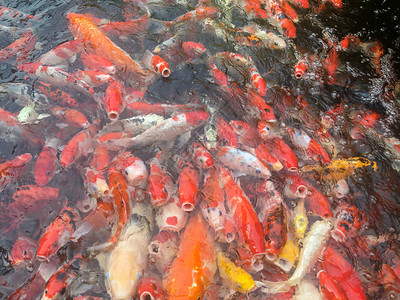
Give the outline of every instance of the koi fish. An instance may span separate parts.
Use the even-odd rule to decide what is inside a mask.
[[[54,177],[57,166],[57,147],[59,143],[58,139],[50,139],[40,153],[36,161],[33,172],[36,184],[39,186],[44,186],[48,184]]]
[[[196,7],[195,10],[189,12],[183,15],[176,18],[175,20],[164,23],[166,27],[171,27],[185,22],[196,21],[201,21],[207,18],[216,18],[219,14],[219,9],[214,7]]]
[[[249,200],[241,188],[238,183],[236,183],[229,172],[221,167],[221,178],[225,189],[226,199],[226,203],[235,225],[236,231],[238,233],[241,243],[247,245],[252,253],[254,258],[264,253],[264,235],[262,226],[254,209]]]
[[[113,121],[118,120],[120,114],[123,110],[125,105],[124,106],[123,98],[124,100],[123,91],[124,87],[122,83],[121,84],[118,80],[114,80],[107,88],[105,98],[104,96],[103,102],[105,109],[110,120]]]
[[[251,34],[252,34],[251,39],[255,35],[262,41],[264,46],[266,46],[270,49],[274,50],[278,50],[286,48],[287,45],[284,39],[280,37],[273,32],[271,31],[267,31],[259,26],[255,23],[250,23],[250,24],[243,27],[242,26],[242,30]]]
[[[194,168],[190,163],[185,163],[181,170],[179,174],[178,181],[178,191],[179,201],[181,205],[183,211],[188,212],[192,211],[195,207],[198,202],[200,197],[199,190],[199,177],[197,172]]]
[[[197,213],[191,217],[182,235],[181,241],[177,257],[172,264],[169,272],[163,283],[167,291],[167,299],[196,299],[203,295],[208,285],[210,285],[217,268],[215,261],[214,245],[212,237],[202,217]]]
[[[256,284],[251,275],[241,268],[237,266],[219,250],[217,253],[217,263],[219,272],[224,281],[228,283],[228,286],[237,291],[243,293],[248,293],[252,291],[256,288]]]
[[[169,68],[168,64],[164,59],[157,55],[153,54],[148,50],[147,50],[144,55],[143,59],[143,63],[147,68],[152,70],[157,73],[163,75],[161,76],[167,78],[170,76],[171,72]]]
[[[175,196],[172,196],[167,204],[159,208],[156,214],[156,222],[161,231],[172,231],[179,232],[185,227],[188,217],[188,213],[182,210],[180,203],[179,198]]]
[[[140,279],[147,264],[148,252],[148,245],[151,239],[151,232],[153,228],[153,223],[151,207],[148,205],[136,203],[132,210],[127,213],[130,215],[124,231],[119,237],[118,242],[110,254],[101,254],[97,256],[101,266],[108,275],[106,279],[106,285],[109,293],[113,299],[121,300],[130,298],[134,296],[138,287]]]
[[[78,213],[72,208],[68,207],[64,207],[57,218],[47,226],[39,241],[38,248],[36,254],[36,258],[41,261],[49,261],[49,258],[53,255],[70,240],[71,235],[75,231],[76,227],[76,223],[79,217]]]
[[[333,238],[338,241],[344,242],[347,239],[357,235],[362,229],[365,224],[365,220],[366,218],[364,213],[363,213],[353,205],[345,203],[340,203],[336,209],[335,215],[335,219],[334,228],[331,233]]]
[[[82,40],[74,39],[76,40],[69,41],[62,43],[54,48],[48,52],[39,57],[36,62],[41,65],[45,65],[56,66],[61,65],[68,61],[72,63],[75,59],[77,54],[82,51],[83,47]]]
[[[160,279],[153,275],[154,276],[144,276],[141,280],[137,290],[137,297],[140,299],[144,299],[148,298],[156,300],[161,300],[165,299],[166,295],[167,294],[162,285]]]
[[[140,83],[145,79],[147,74],[127,53],[117,46],[109,39],[106,36],[89,18],[84,15],[73,13],[68,13],[67,18],[69,21],[69,28],[76,39],[82,39],[87,51],[91,54],[102,56],[110,61],[121,71],[125,70],[129,74],[133,76]]]
[[[2,191],[12,182],[13,182],[23,175],[28,165],[32,158],[32,155],[29,153],[25,153],[5,162],[0,164],[0,191]]]
[[[305,174],[309,173],[313,173],[319,176],[323,181],[330,180],[339,180],[344,179],[351,174],[356,170],[360,168],[364,168],[369,166],[376,171],[378,168],[376,162],[367,159],[362,157],[354,157],[345,159],[345,158],[340,159],[332,160],[330,164],[324,166],[314,165],[309,165],[302,167],[300,171]]]
[[[182,50],[185,54],[186,55],[192,59],[195,58],[199,57],[204,54],[207,50],[204,46],[203,44],[194,42],[192,41],[186,41],[188,42],[183,42],[181,45]]]
[[[170,267],[178,252],[179,246],[179,240],[178,233],[171,231],[161,231],[156,235],[154,236],[151,242],[148,247],[149,255],[149,263],[155,266],[161,274],[167,274]]]
[[[348,299],[344,293],[338,282],[334,279],[324,270],[320,270],[317,274],[317,278],[319,279],[319,288],[324,298],[325,299],[329,300],[331,299],[344,300]]]
[[[284,271],[288,273],[292,269],[296,262],[299,256],[299,244],[294,237],[290,234],[287,234],[287,239],[285,244],[281,250],[274,264],[278,266]]]
[[[63,167],[68,167],[74,163],[77,159],[88,154],[88,153],[92,148],[93,142],[92,140],[98,129],[98,124],[94,123],[89,126],[89,127],[78,133],[67,143],[61,153],[60,160]]]
[[[262,281],[266,286],[266,291],[273,294],[284,292],[289,290],[293,286],[298,285],[302,280],[306,274],[314,265],[322,252],[329,237],[329,233],[332,227],[332,222],[329,220],[321,220],[315,222],[311,227],[306,237],[303,242],[303,247],[301,250],[298,264],[294,272],[290,278],[286,281],[276,282],[270,282]]]
[[[195,112],[190,112],[176,115],[175,117],[164,120],[157,124],[157,125],[134,137],[129,139],[122,139],[117,143],[120,145],[126,147],[144,146],[155,142],[166,141],[170,141],[176,138],[177,136],[189,131],[201,125],[209,118],[209,114],[205,112],[199,111],[193,111]]]
[[[37,81],[35,87],[47,97],[49,98],[58,104],[69,107],[76,108],[78,105],[78,101],[73,98],[72,96],[65,92],[53,86],[54,85],[47,84],[43,82]]]
[[[31,262],[35,257],[37,246],[37,241],[25,236],[20,236],[15,242],[12,249],[10,253],[10,261],[13,266],[17,266],[25,262]]]
[[[100,71],[89,70],[85,71],[78,71],[73,74],[79,79],[85,82],[92,87],[98,87],[104,84],[112,82],[114,80],[112,76],[110,74]]]
[[[82,52],[81,53],[80,58],[86,70],[100,71],[108,74],[113,75],[116,73],[116,69],[112,62],[102,56],[86,53],[88,52],[84,51]]]
[[[148,172],[144,163],[140,158],[136,157],[130,152],[123,152],[114,159],[111,163],[112,167],[113,166],[123,174],[124,174],[129,184],[135,187],[139,186],[143,186],[144,183],[147,182],[149,176]]]
[[[161,156],[159,153],[152,161],[150,165],[150,174],[148,178],[148,189],[150,197],[151,204],[155,207],[159,207],[165,205],[168,201],[172,195],[173,191],[172,180],[170,176],[163,170],[160,160]]]
[[[204,169],[208,169],[214,166],[215,164],[212,156],[205,147],[197,143],[194,143],[193,146],[194,149],[192,158],[195,163],[199,168]]]
[[[217,154],[218,158],[224,165],[228,167],[232,170],[240,173],[266,179],[271,176],[269,169],[255,156],[247,152],[238,149],[234,147],[224,146],[218,148]]]
[[[33,50],[33,45],[34,45],[36,41],[36,37],[33,33],[33,31],[29,31],[25,33],[24,33],[21,38],[18,39],[13,42],[8,46],[0,50],[0,61],[5,61],[10,59],[17,55],[19,58],[19,60],[22,60],[28,55],[29,51]]]
[[[62,121],[71,126],[81,128],[87,128],[91,125],[90,124],[85,115],[79,111],[72,108],[66,107],[56,106],[52,106],[54,107],[49,108],[50,113]]]

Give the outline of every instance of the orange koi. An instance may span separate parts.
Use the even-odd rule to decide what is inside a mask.
[[[69,21],[69,27],[71,31],[76,39],[82,39],[87,51],[91,54],[94,54],[102,56],[109,60],[117,67],[119,71],[125,71],[129,74],[134,76],[138,83],[142,82],[147,77],[147,72],[141,69],[137,63],[124,51],[113,43],[104,33],[100,31],[98,27],[86,16],[74,13],[68,13],[67,18]]]
[[[172,264],[169,272],[163,284],[166,288],[168,296],[166,300],[183,299],[197,299],[203,295],[208,285],[210,285],[216,269],[214,247],[213,239],[202,217],[197,213],[191,217],[183,233],[177,257]]]
[[[92,148],[94,135],[97,133],[98,127],[98,123],[93,123],[86,129],[81,131],[74,136],[65,146],[61,153],[60,158],[61,165],[65,167],[69,167],[72,164],[79,158],[88,154]]]
[[[71,235],[75,231],[76,227],[76,223],[79,217],[78,213],[72,208],[68,207],[64,207],[57,218],[47,226],[39,241],[39,245],[36,254],[37,259],[41,261],[49,261],[49,258],[53,255],[70,240]]]
[[[115,158],[111,164],[118,170],[123,174],[124,174],[127,180],[130,185],[135,187],[139,186],[143,186],[148,179],[149,175],[145,165],[143,161],[139,158],[134,156],[131,152],[123,152]]]
[[[150,200],[151,204],[155,207],[159,207],[165,205],[171,197],[172,179],[162,168],[160,160],[160,154],[157,155],[152,161],[150,165],[150,174],[148,178],[148,189],[150,196]]]
[[[114,202],[115,210],[118,216],[118,222],[113,234],[111,238],[107,241],[106,245],[111,245],[115,244],[118,238],[129,219],[130,213],[130,198],[128,192],[128,186],[126,181],[122,174],[114,167],[110,167],[108,175],[109,183]]]

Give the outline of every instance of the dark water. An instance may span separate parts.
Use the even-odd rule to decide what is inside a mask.
[[[376,246],[376,252],[384,257],[383,261],[389,264],[388,256],[398,253],[396,234],[400,233],[400,177],[399,154],[394,154],[382,140],[382,136],[400,138],[400,105],[398,100],[385,101],[385,88],[392,89],[400,73],[400,6],[396,0],[360,0],[344,1],[344,8],[334,9],[328,5],[327,9],[320,11],[297,9],[301,21],[296,25],[297,35],[294,44],[308,53],[323,57],[327,52],[327,45],[323,38],[324,31],[339,41],[348,34],[356,36],[364,43],[379,41],[383,46],[385,58],[389,61],[381,75],[374,71],[366,54],[358,49],[340,54],[340,62],[337,74],[337,84],[328,84],[325,77],[322,81],[298,80],[293,77],[293,68],[298,52],[292,44],[282,51],[246,47],[219,40],[204,32],[195,24],[186,25],[184,39],[203,43],[211,53],[230,51],[250,55],[262,76],[269,81],[269,91],[265,99],[274,109],[278,119],[290,125],[305,126],[301,116],[288,117],[280,107],[280,87],[290,88],[295,95],[304,95],[312,110],[318,118],[331,108],[346,101],[347,108],[341,117],[342,122],[330,130],[333,138],[339,145],[338,157],[351,157],[362,156],[377,162],[378,171],[359,170],[348,179],[352,204],[356,203],[357,208],[368,216],[368,221],[363,230],[363,235],[372,235],[388,237],[385,241]],[[99,18],[122,21],[122,14],[127,5],[124,1],[5,1],[0,4],[40,17],[39,21],[0,20],[1,24],[20,27],[32,26],[38,42],[36,49],[31,52],[31,61],[63,42],[73,39],[65,16],[69,12],[90,13]],[[241,120],[241,113],[225,101],[219,101],[221,94],[215,85],[209,72],[207,59],[183,64],[170,65],[173,73],[169,79],[156,78],[147,89],[146,100],[152,103],[188,103],[197,98],[202,100],[218,110],[219,115],[229,120]],[[40,238],[40,224],[49,224],[57,215],[63,205],[59,204],[50,205],[35,218],[24,219],[20,228],[1,237],[0,244],[5,253],[10,250],[17,236],[23,233],[35,239]],[[135,59],[140,60],[145,49],[152,49],[172,34],[160,35],[159,22],[154,21],[149,32],[126,39],[113,39],[116,43]],[[52,181],[50,186],[59,187],[61,195],[65,196],[74,205],[83,199],[84,184],[77,169],[62,169]],[[382,114],[382,121],[376,130],[360,140],[352,139],[348,132],[353,128],[351,120],[353,114],[362,113],[367,110],[372,110]],[[33,274],[23,268],[7,269],[7,259],[3,258],[0,294],[4,300]],[[148,3],[152,18],[163,21],[170,20],[194,8],[197,3],[192,1],[185,5],[180,2],[175,5],[165,5],[158,3]],[[0,157],[3,161],[29,151],[35,159],[42,149],[27,142],[0,140]],[[347,249],[350,258],[359,273],[368,272],[376,278],[382,264],[378,258],[371,255],[371,259],[357,258],[354,252]],[[12,62],[0,62],[0,84],[10,82],[25,82],[26,73],[20,72]],[[363,278],[366,293],[370,299],[385,299],[398,296],[378,285]],[[15,188],[24,184],[34,184],[31,165],[22,178],[0,194],[2,203],[8,203]],[[22,108],[6,96],[0,103],[2,108],[16,113]],[[69,245],[58,254],[61,262],[79,249],[80,245]],[[93,270],[101,279],[94,290],[98,294],[106,293],[102,280],[104,275],[94,265]],[[44,139],[51,129],[45,129],[46,123],[29,126]],[[238,26],[244,25],[248,20],[235,10],[233,22]],[[154,148],[138,150],[137,155],[146,160],[155,152]],[[0,33],[0,48],[10,45],[14,38]],[[315,179],[310,180],[322,190],[329,190],[325,183]],[[203,134],[202,129],[194,132],[192,139],[200,138]],[[281,177],[276,177],[273,182],[282,190]],[[173,148],[180,153],[185,152],[185,146]],[[332,203],[332,212],[338,203],[335,199]],[[316,1],[311,1],[311,7],[318,7]],[[236,77],[240,85],[243,73]],[[307,131],[311,136],[314,129],[310,126]],[[89,121],[93,122],[98,117],[94,114]],[[259,20],[259,25],[268,25]],[[70,298],[77,295],[72,292]]]

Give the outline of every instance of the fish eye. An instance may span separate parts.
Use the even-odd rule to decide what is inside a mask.
[[[241,126],[240,124],[238,127],[239,130],[242,130],[243,128],[242,124]]]
[[[163,193],[167,193],[166,189],[164,188],[162,189]]]
[[[277,47],[278,43],[279,42],[274,41],[274,45],[276,45]]]
[[[265,108],[264,111],[268,113],[270,113],[270,109],[269,108]]]
[[[24,248],[23,253],[23,255],[27,255],[27,252]]]
[[[128,171],[126,170],[125,169],[125,174],[128,175]]]
[[[47,177],[48,176],[50,176],[50,171],[48,169],[46,172]]]

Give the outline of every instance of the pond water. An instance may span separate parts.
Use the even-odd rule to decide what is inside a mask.
[[[297,1],[210,0],[86,1],[4,1],[0,10],[0,142],[0,203],[0,299],[167,299],[360,299],[398,299],[400,291],[399,233],[400,229],[400,83],[398,79],[400,58],[400,10],[394,1],[370,0],[340,1],[309,0],[309,8],[300,7]],[[97,57],[90,65],[88,56],[95,54],[106,58],[115,66],[112,72]],[[67,50],[43,56],[56,47],[74,39]],[[101,70],[91,82],[79,70]],[[158,54],[165,62],[148,63]],[[171,73],[159,74],[167,62]],[[79,147],[71,144],[80,135]]]

